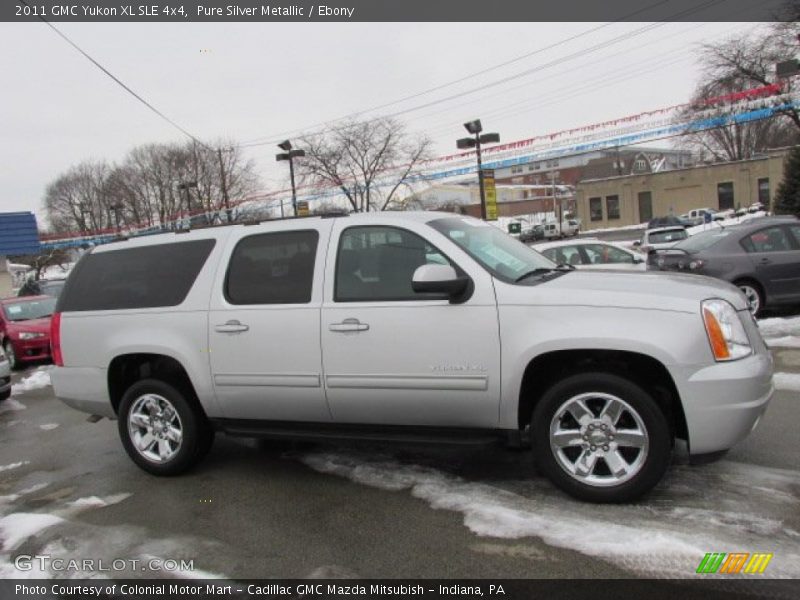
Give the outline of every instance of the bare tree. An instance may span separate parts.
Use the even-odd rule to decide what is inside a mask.
[[[721,96],[775,83],[775,63],[793,58],[797,54],[800,29],[796,21],[773,23],[763,31],[753,34],[746,34],[717,43],[702,46],[700,54],[703,81],[695,90],[693,107],[682,112],[678,120],[685,121],[708,108],[703,99]],[[770,148],[797,144],[800,140],[800,114],[794,107],[779,110],[780,117],[742,123],[736,123],[693,132],[683,137],[682,145],[706,158],[717,160],[738,160],[747,158]],[[784,9],[795,13],[800,3],[790,1]],[[791,80],[783,80],[784,91],[791,91]]]
[[[422,162],[429,157],[431,142],[427,137],[411,137],[402,123],[389,117],[366,121],[351,121],[319,134],[302,138],[301,145],[307,154],[304,159],[298,160],[297,167],[303,181],[320,186],[333,186],[345,197],[354,211],[386,210],[397,206],[397,191],[409,187],[412,180],[420,175],[419,168]]]

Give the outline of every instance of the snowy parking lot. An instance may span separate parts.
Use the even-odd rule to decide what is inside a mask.
[[[800,435],[800,317],[776,317],[761,321],[761,329],[775,355],[777,393],[758,430],[718,463],[691,467],[679,452],[667,477],[646,500],[633,505],[597,506],[572,501],[535,472],[530,453],[499,448],[429,448],[366,444],[341,446],[283,445],[219,437],[210,457],[188,476],[156,479],[131,464],[119,443],[115,422],[88,423],[85,415],[65,407],[53,397],[46,365],[14,375],[13,396],[0,405],[0,574],[4,577],[54,577],[111,576],[106,569],[116,559],[113,576],[198,577],[691,577],[706,552],[762,552],[775,554],[765,575],[774,578],[800,578]],[[31,555],[96,561],[73,571],[22,559]],[[774,594],[791,588],[776,580]]]

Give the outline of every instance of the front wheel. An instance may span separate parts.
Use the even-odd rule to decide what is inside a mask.
[[[119,407],[118,428],[122,443],[129,456],[140,468],[154,475],[176,475],[187,471],[207,453],[213,442],[213,433],[203,414],[190,403],[186,393],[161,380],[145,379],[134,384],[124,394]]]
[[[595,372],[567,376],[547,390],[533,412],[531,426],[535,454],[539,467],[555,485],[578,499],[594,502],[620,503],[635,500],[651,490],[661,479],[671,459],[671,437],[667,419],[651,395],[634,382],[611,373]]]
[[[14,347],[10,340],[7,340],[3,345],[6,356],[9,362],[9,366],[11,370],[16,370],[20,369],[19,362],[14,351]]]
[[[754,316],[759,316],[763,310],[764,306],[764,299],[763,294],[759,286],[750,280],[743,280],[735,283],[736,285],[744,295],[747,301],[749,309]]]

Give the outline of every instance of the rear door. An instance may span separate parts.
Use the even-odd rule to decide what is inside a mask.
[[[376,217],[369,225],[358,225],[347,219],[336,219],[327,264],[321,331],[327,396],[334,420],[340,423],[480,427],[496,427],[499,419],[500,381],[500,345],[496,304],[491,276],[455,245],[423,223]],[[467,301],[452,305],[448,299],[414,293],[410,283],[414,272],[421,264],[450,264],[473,280],[474,290]]]
[[[322,267],[330,230],[330,221],[315,220],[272,223],[267,227],[238,227],[228,242],[227,263],[223,261],[217,274],[209,312],[209,342],[211,371],[218,401],[225,418],[323,422],[331,420],[321,382],[320,313],[322,294]]]
[[[743,240],[742,244],[748,252],[748,256],[759,279],[765,285],[768,301],[777,302],[785,302],[800,297],[800,244],[794,237],[788,226],[782,225],[774,225],[757,231]],[[799,226],[792,226],[794,230]]]

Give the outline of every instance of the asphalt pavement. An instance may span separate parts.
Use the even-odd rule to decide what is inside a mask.
[[[0,528],[4,549],[0,557],[0,575],[7,577],[36,574],[17,571],[12,563],[20,554],[44,554],[67,559],[152,557],[193,560],[193,569],[181,577],[216,575],[236,578],[313,577],[540,578],[691,577],[704,552],[774,552],[767,576],[800,578],[800,435],[800,399],[797,392],[779,391],[758,429],[719,463],[691,467],[679,452],[665,481],[645,500],[629,506],[595,506],[573,501],[555,489],[536,472],[530,452],[494,447],[463,448],[405,447],[378,444],[335,446],[274,444],[219,437],[209,457],[189,475],[161,479],[140,471],[126,456],[118,439],[116,423],[105,419],[95,423],[55,399],[49,386],[16,394],[0,406]],[[800,372],[800,350],[777,351],[778,370]],[[143,571],[136,565],[114,575],[175,577],[175,573]],[[776,596],[791,597],[797,587],[790,582],[774,582]],[[32,374],[33,370],[13,375],[15,383]],[[51,570],[46,576],[68,576]]]

